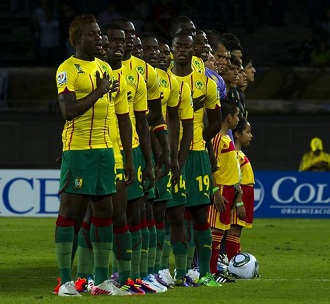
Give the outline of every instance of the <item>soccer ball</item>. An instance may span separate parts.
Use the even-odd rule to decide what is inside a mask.
[[[229,263],[228,269],[228,273],[233,276],[239,279],[252,279],[257,276],[259,276],[259,265],[255,257],[251,254],[246,252],[242,252],[232,257]]]

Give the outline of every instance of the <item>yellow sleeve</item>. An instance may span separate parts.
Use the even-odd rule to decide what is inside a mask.
[[[145,113],[148,109],[147,100],[147,89],[146,84],[144,81],[143,77],[139,75],[137,75],[138,77],[138,82],[133,105],[133,110],[138,112],[142,112],[143,110]]]
[[[77,70],[72,63],[70,66],[67,61],[64,61],[58,68],[56,75],[56,79],[58,94],[60,94],[65,90],[67,90],[71,92],[75,92],[75,86],[77,74]]]
[[[148,101],[157,100],[160,98],[160,91],[159,87],[158,78],[155,70],[151,65],[147,64],[146,67],[146,71],[147,91],[147,97]]]
[[[205,65],[202,59],[196,56],[193,56],[192,59],[192,66],[193,70],[194,70],[202,74],[205,74]]]
[[[115,109],[115,113],[119,115],[121,114],[125,114],[129,113],[129,109],[127,95],[127,84],[124,77],[120,73],[116,72],[113,79],[117,79],[119,83],[119,90],[116,92],[111,94],[112,100],[114,101]]]
[[[179,86],[178,82],[174,76],[170,74],[169,77],[171,84],[171,88],[169,97],[167,101],[167,106],[170,107],[174,107],[178,106],[179,102]]]

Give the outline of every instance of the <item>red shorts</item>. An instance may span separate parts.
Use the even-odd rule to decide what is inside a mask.
[[[241,185],[241,188],[243,192],[242,201],[243,199],[245,209],[246,211],[246,216],[245,223],[246,221],[245,227],[248,228],[252,228],[252,226],[254,215],[254,189],[252,185]]]
[[[210,205],[209,210],[208,220],[210,224],[210,227],[213,228],[221,230],[229,230],[230,228],[231,216],[231,209],[234,197],[235,191],[235,190],[234,186],[228,186],[218,185],[220,192],[224,198],[228,201],[228,204],[226,204],[226,211],[222,213],[218,212],[214,206],[215,205]]]

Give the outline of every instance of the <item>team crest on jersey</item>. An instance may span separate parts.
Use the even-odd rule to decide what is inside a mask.
[[[78,72],[78,74],[81,73],[85,73],[82,69],[80,65],[78,64],[74,64]]]
[[[127,75],[126,78],[127,83],[132,84],[136,83],[135,82],[135,77],[132,75]]]
[[[168,88],[169,84],[168,84],[167,80],[163,79],[160,80],[160,85],[165,88]]]
[[[106,72],[107,71],[107,67],[104,65],[101,66],[102,71]]]
[[[196,60],[194,60],[193,65],[199,69],[201,68],[200,62]]]
[[[145,68],[141,66],[138,66],[137,65],[136,70],[139,74],[144,75],[145,73]]]
[[[83,184],[83,178],[81,177],[77,177],[76,179],[75,177],[74,184],[75,188],[77,189],[81,189]]]
[[[65,71],[63,72],[59,72],[57,76],[57,79],[58,85],[62,85],[66,83],[67,83],[67,72]]]
[[[198,80],[198,81],[195,82],[195,87],[200,90],[201,90],[205,87],[204,86],[203,82],[202,82]]]

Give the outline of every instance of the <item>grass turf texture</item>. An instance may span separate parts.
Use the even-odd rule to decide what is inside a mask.
[[[1,240],[0,245],[0,298],[1,304],[6,303],[130,303],[138,304],[177,303],[229,303],[234,304],[247,303],[251,304],[260,303],[330,303],[330,259],[329,220],[285,219],[256,219],[253,229],[243,229],[242,244],[242,249],[255,255],[260,265],[260,277],[252,280],[240,280],[235,284],[224,284],[219,288],[206,287],[196,288],[174,288],[162,294],[126,297],[114,296],[105,296],[93,297],[86,293],[80,298],[66,298],[55,296],[51,292],[56,284],[57,270],[53,243],[55,218],[12,218],[0,217]]]

